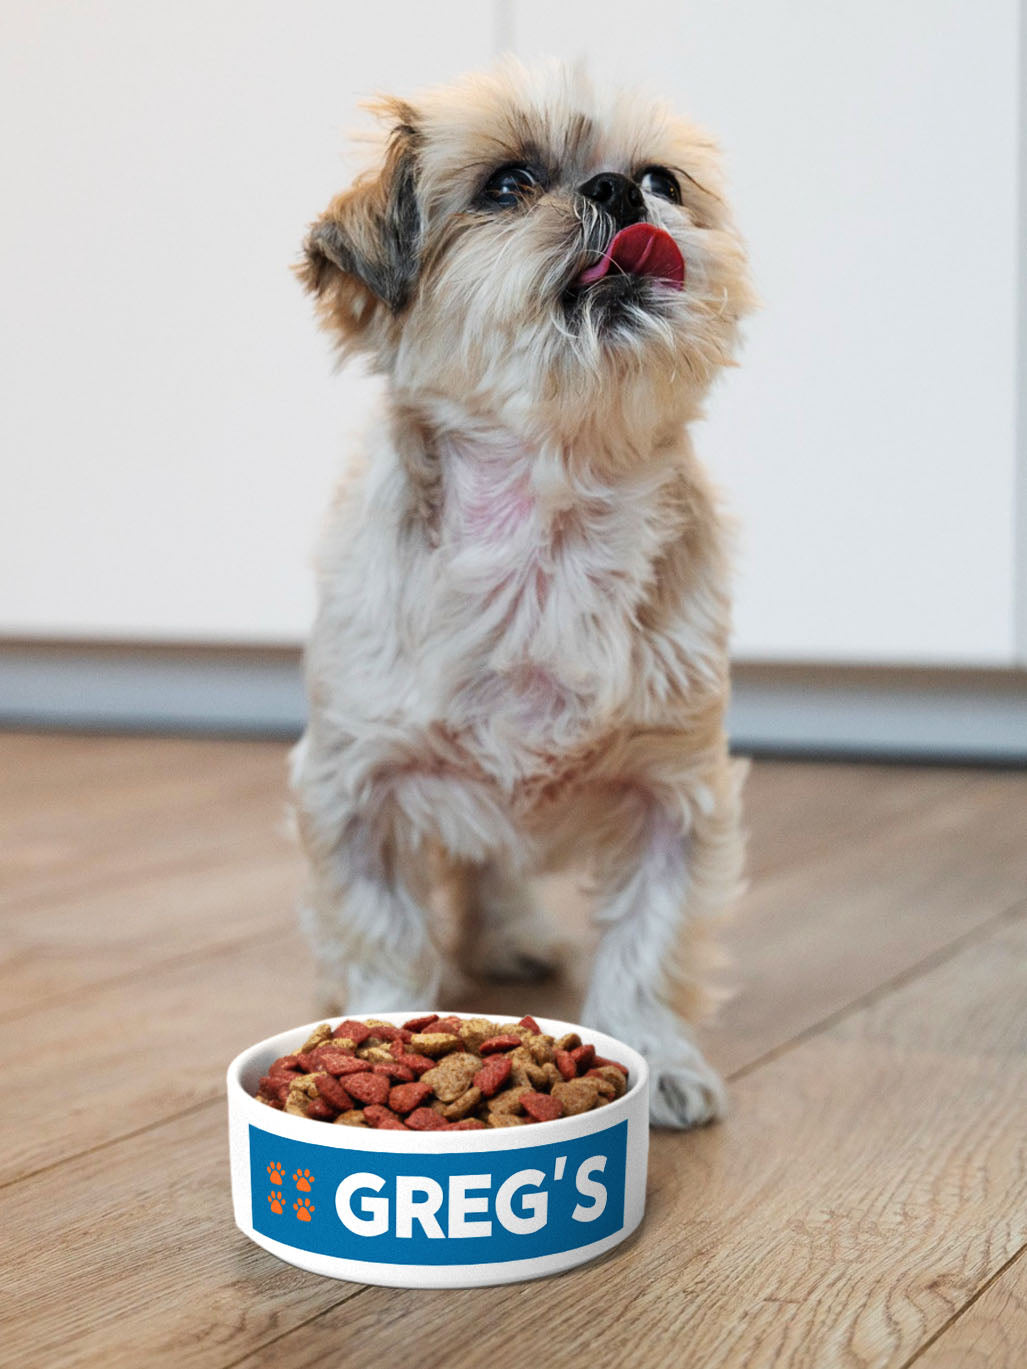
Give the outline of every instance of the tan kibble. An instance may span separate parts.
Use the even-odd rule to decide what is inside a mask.
[[[532,1076],[539,1070],[527,1046],[521,1045],[506,1053],[511,1062],[512,1072],[511,1076],[513,1083],[522,1087],[533,1089],[537,1087],[535,1080]]]
[[[520,1099],[525,1090],[522,1086],[509,1087],[498,1093],[488,1102],[488,1110],[490,1114],[500,1114],[507,1113],[515,1115],[521,1114],[523,1110]]]
[[[308,1104],[317,1094],[316,1082],[319,1076],[315,1073],[296,1076],[291,1082],[283,1111],[296,1115],[306,1116]]]
[[[395,1064],[395,1058],[387,1046],[380,1044],[361,1047],[356,1053],[358,1057],[371,1063]]]
[[[414,1034],[408,1044],[407,1048],[411,1053],[420,1054],[433,1058],[438,1058],[462,1047],[461,1037],[448,1033],[427,1032]]]
[[[341,1113],[335,1120],[334,1124],[361,1127],[367,1127],[362,1109],[353,1109]]]
[[[530,1034],[525,1041],[525,1045],[530,1052],[536,1064],[541,1066],[554,1060],[554,1038],[550,1036]]]
[[[525,1112],[519,1099],[528,1091],[552,1096],[561,1105],[562,1115],[573,1116],[606,1105],[625,1094],[627,1083],[623,1071],[612,1065],[594,1066],[582,1076],[565,1081],[554,1059],[556,1050],[574,1050],[582,1043],[578,1032],[569,1032],[558,1039],[515,1022],[499,1022],[483,1017],[462,1019],[438,1019],[397,1048],[392,1026],[374,1018],[365,1022],[373,1034],[358,1046],[351,1038],[332,1038],[330,1023],[319,1024],[296,1054],[325,1052],[339,1052],[360,1060],[366,1070],[395,1065],[397,1052],[431,1057],[431,1067],[419,1078],[431,1091],[424,1103],[449,1123],[474,1118],[491,1126],[525,1125],[536,1120]],[[314,1116],[340,1126],[370,1127],[364,1107],[355,1105],[336,1118],[326,1095],[334,1093],[323,1065],[308,1073],[292,1076],[296,1058],[291,1055],[279,1074],[271,1067],[271,1093],[257,1093],[257,1101],[297,1116],[309,1117],[311,1104],[316,1101]],[[477,1071],[506,1058],[511,1068],[502,1091],[487,1099],[473,1080]],[[480,1048],[487,1038],[505,1036],[519,1043],[512,1048],[481,1057]],[[458,1026],[457,1030],[431,1030],[431,1026]],[[288,1081],[282,1104],[279,1090]],[[324,1081],[325,1093],[319,1092],[319,1081]],[[397,1071],[391,1068],[384,1072],[393,1077]],[[338,1084],[346,1088],[345,1075]]]
[[[597,1082],[594,1078],[583,1077],[561,1082],[552,1087],[552,1096],[558,1098],[564,1107],[564,1115],[576,1115],[592,1109],[597,1105],[600,1094]]]
[[[465,1020],[461,1027],[459,1035],[465,1046],[470,1050],[476,1052],[484,1040],[497,1034],[497,1024],[489,1019],[479,1017]]]
[[[299,1053],[304,1054],[311,1052],[323,1043],[331,1038],[332,1029],[330,1023],[323,1023],[316,1027],[310,1036],[300,1048]]]
[[[540,1067],[545,1079],[545,1084],[540,1091],[549,1092],[554,1085],[563,1081],[563,1077],[556,1065],[552,1063],[546,1063]]]
[[[453,1102],[462,1095],[471,1085],[474,1075],[481,1066],[481,1058],[463,1051],[445,1056],[438,1065],[427,1071],[421,1077],[421,1081],[430,1087],[438,1099],[445,1103]]]
[[[462,1120],[472,1114],[481,1102],[482,1097],[481,1090],[473,1085],[452,1102],[446,1103],[439,1101],[434,1105],[437,1111],[445,1118],[450,1121]]]
[[[611,1085],[613,1090],[612,1097],[621,1097],[626,1091],[626,1080],[623,1072],[615,1066],[608,1065],[596,1067],[598,1074]]]

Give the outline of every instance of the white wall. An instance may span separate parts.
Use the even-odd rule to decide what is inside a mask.
[[[406,0],[376,10],[327,0],[184,0],[181,4],[109,0],[5,0],[0,41],[0,187],[0,293],[5,318],[0,340],[0,454],[9,470],[0,544],[0,630],[9,634],[266,642],[300,640],[312,609],[310,549],[347,433],[360,425],[366,389],[354,376],[336,378],[308,301],[290,274],[307,223],[348,180],[346,131],[362,122],[355,102],[380,90],[443,79],[486,61],[493,49],[491,8],[471,0],[448,1],[443,29],[432,7]]]
[[[743,367],[721,384],[700,441],[744,522],[736,654],[754,658],[1008,665],[1014,658],[1018,58],[1016,0],[869,0],[858,6],[800,0],[655,0],[635,23],[613,2],[397,3],[377,11],[320,0],[139,5],[128,0],[6,0],[0,46],[1,295],[6,321],[0,340],[0,457],[9,473],[0,542],[0,632],[25,635],[264,642],[300,640],[311,612],[310,547],[346,434],[359,425],[367,386],[354,376],[335,378],[308,304],[288,273],[305,223],[347,179],[342,153],[356,98],[383,87],[404,91],[486,61],[497,45],[588,54],[600,73],[643,79],[720,133],[766,309],[752,325]]]

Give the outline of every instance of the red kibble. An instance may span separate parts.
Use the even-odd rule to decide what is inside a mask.
[[[427,1013],[411,1018],[402,1026],[344,1019],[325,1040],[326,1025],[311,1034],[312,1049],[279,1056],[260,1079],[258,1101],[278,1110],[287,1109],[324,1122],[351,1121],[378,1128],[420,1131],[481,1130],[493,1122],[544,1122],[568,1116],[568,1108],[600,1106],[628,1088],[629,1070],[624,1064],[596,1054],[595,1047],[570,1034],[574,1049],[557,1049],[533,1015],[526,1014],[508,1028],[495,1021],[483,1024],[493,1034],[476,1046],[480,1030],[467,1031],[467,1020],[456,1014]],[[550,1080],[565,1080],[564,1088],[588,1076],[590,1097],[583,1086],[571,1101],[552,1096]],[[513,1102],[519,1116],[488,1116],[495,1103]],[[431,1055],[418,1053],[410,1044],[415,1034],[422,1034]],[[437,1070],[441,1101],[426,1074]],[[620,1072],[624,1085],[611,1080],[610,1066]],[[523,1056],[527,1078],[514,1063]],[[541,1059],[556,1061],[556,1072],[547,1063],[541,1071]],[[458,1096],[450,1105],[449,1092],[455,1086]],[[540,1049],[525,1049],[530,1040]],[[466,1075],[473,1070],[473,1088]]]
[[[516,1048],[522,1044],[520,1037],[512,1034],[502,1034],[487,1039],[481,1043],[478,1049],[479,1054],[484,1055]]]
[[[396,1041],[403,1042],[409,1041],[413,1033],[404,1028],[385,1024],[381,1024],[369,1029],[369,1034],[382,1041],[392,1042]]]
[[[367,1062],[359,1059],[342,1051],[329,1047],[322,1047],[313,1053],[312,1058],[318,1070],[325,1071],[337,1077],[341,1077],[351,1074],[367,1072]]]
[[[291,1080],[297,1076],[290,1074],[269,1074],[261,1078],[259,1082],[259,1090],[266,1096],[276,1100],[279,1106],[284,1106],[288,1094]]]
[[[595,1055],[592,1062],[596,1066],[613,1066],[622,1072],[627,1079],[629,1072],[628,1067],[615,1060],[602,1057]]]
[[[512,1071],[512,1064],[508,1056],[502,1055],[496,1055],[486,1063],[482,1067],[473,1077],[473,1083],[480,1089],[483,1096],[487,1098],[493,1096],[508,1080]]]
[[[429,1107],[419,1107],[406,1116],[406,1124],[409,1129],[416,1130],[440,1130],[448,1128],[448,1124],[442,1116]]]
[[[519,1100],[525,1112],[535,1121],[543,1121],[554,1120],[563,1115],[563,1105],[559,1099],[551,1095],[530,1091],[521,1095]]]
[[[345,1088],[334,1078],[328,1074],[320,1074],[316,1081],[318,1095],[339,1112],[351,1110],[354,1106],[353,1100]]]
[[[568,1053],[575,1062],[577,1073],[581,1074],[593,1065],[595,1054],[595,1046],[590,1043],[577,1047]]]
[[[368,1125],[376,1129],[407,1129],[402,1121],[386,1107],[378,1104],[372,1104],[364,1109],[364,1117]]]
[[[419,1077],[428,1070],[434,1068],[439,1062],[425,1055],[401,1053],[397,1056],[397,1063],[411,1069],[415,1077]]]
[[[569,1080],[577,1076],[577,1064],[570,1052],[563,1050],[559,1050],[555,1052],[555,1063],[565,1081]]]
[[[325,1100],[320,1097],[316,1097],[309,1102],[307,1109],[307,1117],[316,1120],[333,1121],[338,1111]]]
[[[375,1063],[372,1067],[372,1073],[381,1074],[395,1082],[409,1082],[415,1079],[414,1071],[397,1060],[391,1064]]]
[[[369,1072],[346,1076],[346,1089],[360,1104],[385,1104],[389,1094],[389,1080],[384,1076]]]
[[[400,1114],[406,1114],[421,1106],[432,1094],[432,1090],[428,1085],[421,1082],[399,1083],[390,1090],[388,1104],[393,1111]]]

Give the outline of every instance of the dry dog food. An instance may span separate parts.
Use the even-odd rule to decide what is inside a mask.
[[[344,1021],[335,1028],[321,1023],[297,1052],[278,1058],[260,1080],[258,1101],[291,1114],[342,1125],[409,1130],[460,1130],[530,1124],[577,1114],[605,1105],[627,1091],[628,1069],[616,1061],[602,1058],[574,1032],[558,1038],[545,1034],[530,1015],[513,1024],[433,1014],[409,1020],[401,1028],[373,1019]]]

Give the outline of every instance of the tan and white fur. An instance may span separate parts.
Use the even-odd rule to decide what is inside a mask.
[[[688,434],[713,377],[732,357],[739,319],[750,305],[744,254],[724,201],[714,146],[704,134],[647,97],[594,91],[583,76],[552,61],[527,68],[508,60],[492,71],[406,101],[379,101],[385,134],[373,166],[313,224],[299,271],[344,354],[362,353],[387,380],[387,401],[330,514],[319,553],[319,611],[306,658],[311,721],[293,756],[293,788],[310,878],[304,917],[328,996],[349,1012],[436,1007],[448,968],[427,916],[434,870],[459,881],[470,920],[462,940],[472,969],[501,976],[536,973],[553,961],[554,936],[528,885],[533,874],[588,860],[594,872],[599,943],[581,1022],[634,1044],[651,1062],[653,1121],[685,1127],[719,1115],[724,1087],[695,1044],[688,1022],[703,989],[693,933],[732,898],[740,876],[739,767],[729,760],[725,736],[729,594],[722,521]],[[687,263],[683,290],[647,278],[574,290],[576,278],[605,249],[616,225],[579,187],[607,171],[645,187],[650,166],[672,171],[681,202],[645,192],[642,216],[670,233]],[[529,165],[536,180],[509,208],[487,198],[498,168]]]

